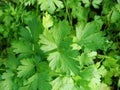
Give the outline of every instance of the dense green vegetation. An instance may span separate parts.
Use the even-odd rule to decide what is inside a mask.
[[[0,0],[0,90],[119,90],[120,86],[120,0]]]

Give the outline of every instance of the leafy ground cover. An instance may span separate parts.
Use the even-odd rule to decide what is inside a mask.
[[[119,90],[120,88],[120,42],[120,0],[0,0],[0,90]]]

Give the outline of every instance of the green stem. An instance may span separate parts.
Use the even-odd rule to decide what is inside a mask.
[[[36,2],[36,15],[38,15],[39,11],[39,6],[37,0]]]
[[[1,68],[0,71],[4,71],[6,70]]]
[[[72,22],[72,18],[69,12],[69,10],[65,1],[66,0],[63,0],[63,2],[65,6],[66,10],[65,19],[66,19],[66,21],[68,16],[68,21],[69,21],[72,29],[73,29]]]
[[[98,55],[98,58],[104,59],[107,58],[105,59],[117,60],[113,58],[105,55]]]

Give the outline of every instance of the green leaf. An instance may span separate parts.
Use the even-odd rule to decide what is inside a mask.
[[[13,79],[14,75],[14,73],[10,71],[6,71],[8,72],[3,73],[2,77],[3,81],[0,81],[0,90],[16,90],[17,88],[16,83],[13,81],[16,79]]]
[[[20,31],[21,29],[20,34],[21,37],[20,38],[21,41],[25,41],[26,43],[26,41],[32,43],[33,43],[33,39],[30,31],[28,28],[30,27],[25,28],[23,27],[21,27]]]
[[[18,72],[18,77],[22,77],[25,78],[31,76],[35,71],[35,67],[34,63],[32,59],[24,59],[22,60],[21,61],[21,65],[17,68]]]
[[[109,86],[107,84],[103,83],[101,83],[99,87],[99,90],[111,90]]]
[[[30,49],[32,49],[32,47],[29,43],[28,45],[28,42],[24,43],[25,42],[15,41],[12,43],[12,48],[15,50],[13,50],[16,54],[20,54],[22,56],[30,55],[34,52]]]
[[[120,86],[120,79],[119,81],[120,73],[120,61],[119,63],[120,56],[119,54],[120,44],[119,40],[120,36],[120,0],[58,0],[0,0],[0,90],[110,90],[115,85],[118,89]],[[114,77],[116,80],[113,81]],[[103,54],[105,55],[98,55]]]
[[[50,51],[55,49],[61,47],[61,44],[63,46],[62,44],[64,44],[65,45],[64,47],[67,45],[68,46],[70,41],[71,40],[65,39],[67,37],[67,35],[69,35],[70,34],[70,27],[67,22],[65,21],[60,22],[53,27],[49,32],[48,30],[44,30],[44,32],[43,35],[40,35],[40,40],[39,43],[43,44],[41,48],[43,51]],[[65,43],[67,43],[68,42],[68,44],[65,45]],[[66,42],[65,42],[66,41]]]
[[[88,49],[91,50],[103,49],[104,48],[104,44],[105,38],[104,39],[103,34],[100,30],[102,26],[102,21],[100,20],[95,20],[95,21],[87,23],[86,25],[83,23],[79,24],[76,28],[76,36],[78,41],[77,41],[79,45]]]
[[[76,56],[75,58],[76,54],[76,52],[68,50],[60,52],[54,52],[49,54],[48,59],[49,63],[50,61],[49,66],[50,66],[52,70],[60,71],[64,73],[66,73],[72,75],[80,73],[79,72],[79,65],[78,61],[75,60]]]
[[[105,75],[107,76],[104,76],[103,82],[107,84],[107,85],[111,85],[112,83],[112,78],[113,74],[110,72]]]
[[[80,77],[85,80],[90,81],[94,76],[94,68],[92,67],[88,67],[86,68],[80,72]]]
[[[20,28],[20,37],[21,35],[20,40],[27,42],[25,41],[29,42],[28,41],[33,44],[37,43],[38,39],[39,39],[39,35],[42,34],[43,30],[43,27],[41,21],[40,22],[39,18],[35,17],[32,17],[31,21],[30,19],[28,25],[26,28],[21,27],[23,28]]]
[[[85,5],[86,8],[90,6],[91,2],[90,4],[90,0],[82,0],[82,1]]]
[[[115,7],[119,12],[120,14],[120,3],[118,4],[117,3]]]
[[[73,9],[74,8],[79,7],[77,6],[81,5],[80,1],[78,0],[76,0],[76,2],[73,0],[66,0],[67,5],[68,7]]]
[[[16,90],[14,89],[13,88],[13,83],[11,79],[7,79],[7,80],[0,82],[0,89],[3,90]]]
[[[50,1],[44,0],[38,0],[38,4],[40,4],[40,7],[42,11],[46,10],[50,13],[54,13],[54,12],[56,8],[56,6],[60,9],[64,7],[62,2],[59,0],[48,0]]]
[[[47,29],[53,25],[53,21],[51,16],[49,16],[51,15],[46,12],[45,16],[43,16],[43,20],[41,21],[44,23],[42,23],[45,29],[46,27]]]
[[[117,1],[120,5],[120,0],[118,0]]]
[[[3,14],[3,11],[1,9],[0,12],[0,18]]]
[[[80,65],[89,65],[94,64],[93,58],[94,60],[95,58],[97,54],[97,53],[93,51],[93,52],[86,53],[82,53],[80,57],[79,58]]]
[[[13,51],[17,54],[19,54],[23,57],[30,56],[36,53],[39,53],[39,49],[40,51],[38,42],[39,38],[39,35],[42,33],[43,29],[42,25],[39,19],[34,17],[31,21],[30,20],[27,28],[21,28],[20,34],[20,38],[18,39],[21,41],[15,41],[12,43],[12,47],[14,50]]]
[[[5,64],[7,69],[9,69],[13,71],[17,71],[16,70],[19,63],[18,59],[13,55],[12,54],[8,56],[8,59],[7,59]]]
[[[106,14],[105,15],[110,13],[111,11],[111,10],[115,4],[113,0],[103,0],[102,4],[103,6],[102,14]]]
[[[10,78],[8,79],[12,79],[12,78],[14,75],[14,73],[10,71],[8,71],[4,73],[3,72],[2,79],[5,79],[3,80]]]
[[[101,77],[97,69],[95,68],[97,67],[91,66],[90,66],[86,68],[80,72],[80,77],[82,78],[77,81],[79,82],[77,82],[80,87],[81,90],[98,90],[100,82],[100,79]]]
[[[89,8],[85,8],[79,5],[80,6],[72,8],[72,13],[71,13],[73,17],[78,19],[78,21],[83,22],[87,22],[89,10]]]
[[[111,16],[111,23],[115,23],[116,21],[120,19],[120,12],[118,10],[114,10]]]
[[[34,4],[35,2],[35,0],[21,0],[19,1],[25,5],[25,6],[29,6]]]
[[[67,22],[65,21],[61,21],[63,22],[60,22],[53,27],[50,31],[46,31],[45,29],[45,32],[40,37],[41,40],[39,42],[42,44],[41,49],[45,52],[51,52],[48,57],[49,58],[47,58],[50,63],[49,64],[49,65],[53,71],[54,70],[59,71],[59,70],[65,73],[78,74],[79,72],[79,68],[78,70],[79,65],[78,61],[75,60],[76,56],[77,58],[78,52],[74,50],[73,51],[71,46],[70,48],[70,46],[72,42],[72,40],[69,36],[69,39],[68,36],[70,33],[70,28]],[[73,65],[74,63],[74,67]],[[70,55],[72,56],[69,56]]]
[[[102,74],[100,75],[104,77],[107,73],[107,71],[105,67],[103,66],[102,65],[99,69],[99,73]]]
[[[47,73],[35,73],[34,75],[29,78],[26,82],[23,87],[20,88],[20,90],[51,90],[51,85],[49,83],[49,77]]]
[[[57,77],[56,79],[51,82],[52,86],[53,86],[52,89],[53,90],[78,90],[76,87],[74,82],[72,78],[70,77]]]
[[[78,82],[79,86],[79,90],[91,90],[89,86],[87,85],[89,85],[89,81],[83,80],[81,80]]]
[[[118,87],[120,87],[120,78],[118,81]]]
[[[33,42],[37,42],[39,38],[39,35],[42,34],[43,30],[43,27],[41,21],[40,22],[39,18],[34,17],[29,23],[28,25],[30,30],[30,33],[33,39]]]
[[[53,0],[56,6],[60,9],[64,8],[63,2],[59,0]]]
[[[67,38],[67,35],[70,35],[71,31],[70,27],[67,21],[63,20],[65,21],[60,22],[54,26],[52,30],[53,36],[54,39],[56,44],[57,44],[59,47],[62,42],[63,41],[68,40],[64,38]],[[69,36],[69,38],[70,38],[70,37]]]
[[[100,4],[101,4],[103,0],[93,0],[92,3],[93,7],[98,9]]]
[[[57,45],[56,45],[52,35],[51,36],[51,32],[47,30],[44,30],[44,31],[43,35],[40,35],[40,39],[39,43],[40,43],[44,44],[41,46],[41,49],[45,52],[47,52],[53,50],[57,48]]]
[[[6,15],[3,20],[6,26],[10,26],[11,22],[13,18],[9,15]]]

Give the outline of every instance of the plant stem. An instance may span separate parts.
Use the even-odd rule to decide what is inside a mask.
[[[6,70],[1,68],[0,71],[4,71]]]
[[[117,60],[113,58],[105,55],[98,55],[98,59],[99,58],[105,59],[104,58],[108,59]]]
[[[72,21],[72,18],[69,12],[69,10],[67,6],[67,2],[66,4],[65,0],[63,0],[63,2],[65,6],[66,12],[65,17],[66,21],[68,17],[68,21],[70,22],[70,24],[73,31]]]
[[[39,7],[37,0],[36,3],[36,15],[38,15],[39,10],[38,6]]]

